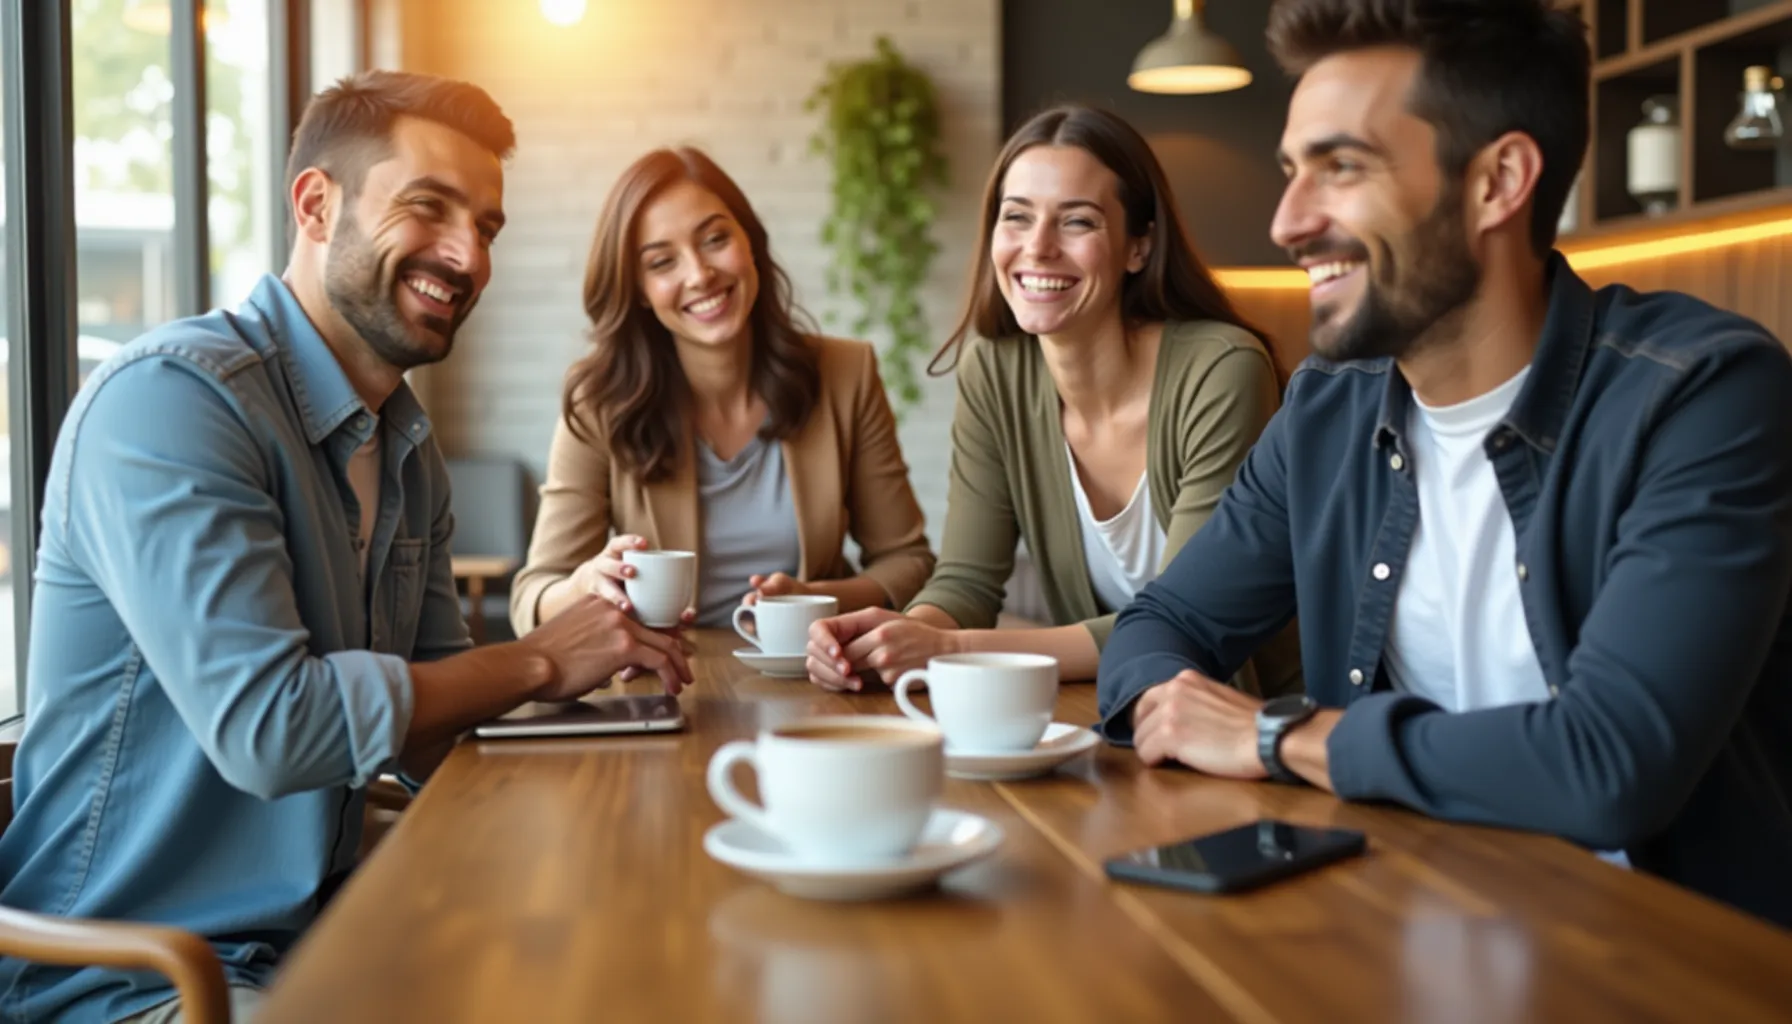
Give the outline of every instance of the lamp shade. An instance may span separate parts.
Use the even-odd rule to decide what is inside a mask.
[[[1142,48],[1135,60],[1128,81],[1129,87],[1142,92],[1172,94],[1195,94],[1228,91],[1248,85],[1253,79],[1235,48],[1224,39],[1206,28],[1202,16],[1202,5],[1195,0],[1176,0],[1174,18],[1168,31]]]

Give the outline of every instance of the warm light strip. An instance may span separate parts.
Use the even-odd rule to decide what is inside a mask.
[[[1655,239],[1568,251],[1564,254],[1571,267],[1581,271],[1648,259],[1669,257],[1762,240],[1792,235],[1792,216],[1759,223]],[[1234,290],[1308,289],[1308,274],[1296,268],[1219,268],[1213,272],[1223,287]]]
[[[1294,268],[1216,268],[1213,274],[1223,287],[1232,290],[1252,290],[1298,288],[1304,289],[1309,287],[1309,277],[1306,271]]]
[[[1630,243],[1612,245],[1565,253],[1569,264],[1578,271],[1647,259],[1679,255],[1772,238],[1792,235],[1792,216],[1754,224]]]

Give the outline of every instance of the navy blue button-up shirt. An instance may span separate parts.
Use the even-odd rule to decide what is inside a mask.
[[[1528,378],[1510,410],[1483,442],[1515,528],[1519,585],[1528,629],[1552,699],[1454,714],[1390,687],[1382,659],[1420,506],[1404,431],[1412,393],[1391,361],[1307,362],[1210,522],[1122,615],[1102,656],[1099,682],[1104,734],[1128,743],[1131,706],[1139,693],[1189,667],[1223,680],[1298,609],[1306,687],[1321,705],[1347,709],[1327,743],[1331,778],[1340,797],[1391,800],[1441,818],[1554,833],[1595,849],[1625,849],[1633,865],[1792,926],[1792,436],[1792,358],[1760,325],[1678,293],[1640,294],[1618,285],[1593,292],[1558,255],[1551,257],[1549,310]]]
[[[261,985],[355,861],[366,783],[399,754],[413,712],[409,662],[435,659],[471,646],[451,573],[448,475],[420,404],[402,384],[376,416],[359,398],[335,357],[283,282],[267,276],[241,308],[171,323],[128,345],[92,374],[59,434],[50,470],[36,583],[25,729],[14,764],[16,817],[0,839],[0,904],[47,913],[174,925],[211,939],[231,982]],[[167,980],[151,973],[61,968],[0,959],[0,1020],[111,1021],[173,996]],[[378,508],[361,509],[346,475],[350,457],[377,430],[382,431],[383,478]],[[355,545],[362,516],[374,517],[366,577]]]

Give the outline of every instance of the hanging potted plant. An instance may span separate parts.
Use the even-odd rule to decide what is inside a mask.
[[[871,59],[831,64],[804,109],[823,112],[822,123],[811,140],[811,150],[832,160],[832,208],[821,229],[821,239],[833,254],[826,278],[830,295],[849,294],[858,308],[851,331],[865,337],[881,325],[890,336],[879,363],[898,415],[921,401],[920,365],[931,347],[919,293],[938,248],[929,235],[936,212],[927,188],[947,183],[948,164],[939,150],[940,124],[933,83],[925,73],[905,61],[886,36],[879,36]]]

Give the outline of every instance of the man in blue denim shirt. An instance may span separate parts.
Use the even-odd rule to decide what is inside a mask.
[[[1579,18],[1537,0],[1280,0],[1270,14],[1271,49],[1299,77],[1281,146],[1289,182],[1271,233],[1311,275],[1315,357],[1292,377],[1286,399],[1208,524],[1117,621],[1098,677],[1105,733],[1151,764],[1172,761],[1218,775],[1313,783],[1349,799],[1390,800],[1442,818],[1554,833],[1780,923],[1792,924],[1792,622],[1792,359],[1760,326],[1681,294],[1589,289],[1553,250],[1556,222],[1586,144],[1589,55]],[[1309,695],[1263,703],[1218,684],[1298,608]]]
[[[208,938],[223,962],[239,1014],[355,862],[366,783],[385,770],[425,775],[462,730],[527,701],[574,698],[630,665],[656,671],[674,693],[691,676],[674,639],[637,627],[611,604],[591,597],[517,643],[471,650],[450,567],[451,508],[445,463],[403,371],[442,359],[490,276],[489,248],[502,223],[502,164],[515,142],[510,123],[483,91],[464,83],[379,71],[347,81],[315,98],[296,134],[288,176],[297,238],[285,279],[265,278],[242,307],[170,324],[132,343],[92,375],[65,422],[52,459],[36,585],[25,731],[14,762],[16,816],[0,841],[1,904],[45,913],[176,925]],[[0,1019],[65,1021],[168,1020],[176,1013],[167,981],[145,973],[66,969],[0,961]]]

